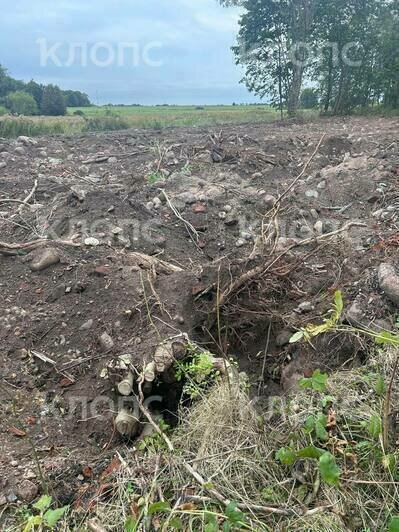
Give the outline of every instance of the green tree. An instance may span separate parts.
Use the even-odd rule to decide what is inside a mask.
[[[35,99],[29,93],[18,91],[8,94],[5,100],[7,108],[13,113],[17,114],[26,115],[34,115],[38,113],[38,108]]]
[[[66,114],[66,104],[65,99],[59,87],[54,85],[47,85],[44,90],[41,105],[41,111],[43,115],[54,116],[62,116]]]
[[[39,109],[41,105],[44,89],[44,85],[39,84],[33,80],[30,81],[30,82],[25,85],[24,91],[32,95],[34,98]]]
[[[274,105],[278,105],[281,111],[284,104],[287,108],[289,116],[294,116],[299,106],[300,94],[305,73],[309,63],[308,50],[313,38],[313,24],[316,0],[246,0],[242,2],[237,1],[221,0],[222,5],[242,5],[245,10],[241,18],[238,45],[234,49],[238,64],[242,64],[247,69],[243,81],[251,91],[262,96],[268,95]]]

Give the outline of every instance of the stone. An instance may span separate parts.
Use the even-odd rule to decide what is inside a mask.
[[[94,247],[99,245],[100,243],[100,242],[97,238],[91,237],[86,237],[84,241],[85,245],[89,246],[93,246]]]
[[[312,229],[308,226],[307,225],[303,225],[299,228],[299,232],[302,236],[306,237],[310,237],[313,233]]]
[[[17,138],[17,142],[18,142],[24,145],[24,146],[37,145],[37,141],[36,140],[26,136],[20,136]]]
[[[324,230],[323,223],[321,220],[318,220],[314,225],[314,229],[317,235],[322,235]]]
[[[315,308],[313,304],[312,303],[308,301],[305,301],[301,303],[295,311],[301,313],[311,312]]]
[[[365,315],[364,314],[360,301],[356,300],[346,309],[345,315],[345,319],[350,325],[354,326],[358,326],[363,324]]]
[[[19,484],[17,488],[17,495],[20,500],[28,503],[34,500],[38,494],[38,486],[30,480],[22,480]]]
[[[246,242],[245,240],[240,238],[236,242],[236,247],[238,247],[238,248],[243,246],[247,243]]]
[[[315,190],[310,189],[305,191],[305,195],[306,197],[311,198],[317,199],[319,197],[319,193]]]
[[[262,198],[264,204],[268,207],[272,208],[276,203],[277,200],[276,199],[273,195],[267,194]]]
[[[19,146],[15,148],[14,152],[19,155],[23,155],[25,154],[25,150],[24,147],[20,146]]]
[[[112,156],[108,159],[108,163],[114,164],[117,163],[118,159],[116,157]]]
[[[312,208],[310,211],[310,213],[313,219],[317,220],[319,216],[319,215],[316,209]]]
[[[152,201],[153,205],[153,207],[157,210],[161,208],[162,204],[162,202],[158,197],[154,197]]]
[[[275,341],[277,347],[282,347],[288,344],[289,344],[290,339],[293,335],[293,331],[286,329],[284,329],[277,334]]]
[[[90,330],[92,327],[94,323],[95,322],[91,319],[87,321],[80,326],[79,330],[83,331]]]
[[[395,268],[390,264],[386,263],[382,263],[379,268],[378,273],[378,279],[380,287],[385,293],[389,300],[397,306],[399,307],[399,276],[397,273]]]
[[[226,217],[227,213],[224,211],[220,211],[218,214],[219,218],[222,220],[226,219]]]
[[[45,248],[35,252],[34,258],[30,265],[30,269],[35,272],[44,270],[45,269],[60,262],[60,257],[57,250],[53,248]]]
[[[326,182],[327,181],[323,180],[319,182],[317,186],[317,189],[322,190],[326,188]]]
[[[104,351],[108,351],[111,350],[114,346],[114,341],[110,335],[108,333],[104,332],[99,338],[99,342]]]
[[[4,160],[3,162],[0,162],[0,169],[5,169],[3,168],[7,167],[7,164]]]

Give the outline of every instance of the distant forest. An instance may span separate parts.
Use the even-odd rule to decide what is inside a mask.
[[[88,95],[79,91],[67,90],[62,90],[56,85],[48,85],[40,84],[32,80],[27,83],[13,78],[4,67],[0,64],[0,115],[7,113],[26,115],[42,115],[57,116],[66,114],[67,107],[84,107],[92,105]]]

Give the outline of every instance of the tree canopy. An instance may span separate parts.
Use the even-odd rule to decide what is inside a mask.
[[[12,78],[4,67],[0,64],[0,105],[6,107],[11,113],[28,115],[37,114],[52,114],[56,115],[65,114],[67,107],[85,107],[91,105],[90,99],[84,92],[68,90],[63,91],[56,86],[40,84],[32,80],[27,83]]]
[[[399,3],[395,0],[279,0],[219,0],[223,6],[239,6],[243,7],[237,45],[233,48],[237,63],[245,67],[244,81],[250,91],[267,98],[276,106],[288,109],[289,114],[294,115],[299,107],[301,91],[307,84],[317,89],[322,110],[327,113],[338,114],[350,113],[353,109],[381,103],[395,107],[399,104]]]

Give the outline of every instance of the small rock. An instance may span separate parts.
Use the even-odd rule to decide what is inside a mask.
[[[295,309],[295,312],[302,313],[311,312],[315,308],[313,304],[312,303],[308,301],[304,301],[299,305],[297,309]]]
[[[230,205],[225,205],[223,208],[223,210],[227,213],[232,211],[232,206]]]
[[[281,331],[280,332],[276,337],[275,342],[277,347],[282,347],[288,344],[293,334],[291,330],[285,329]]]
[[[222,220],[226,219],[226,217],[227,213],[224,211],[220,211],[218,214],[219,218]]]
[[[146,203],[146,209],[150,211],[152,211],[154,209],[154,205],[153,201],[150,201]]]
[[[114,342],[112,338],[108,333],[105,332],[100,336],[99,341],[99,342],[102,348],[106,351],[107,351],[113,348],[114,346]]]
[[[316,234],[321,235],[323,234],[323,228],[324,230],[323,223],[320,219],[319,221],[318,220],[314,225],[314,229],[316,233]]]
[[[19,146],[15,148],[14,152],[19,155],[24,155],[25,153],[25,149],[21,146]]]
[[[35,252],[34,258],[30,265],[31,271],[41,271],[47,268],[60,262],[60,257],[57,250],[52,248],[45,248]]]
[[[118,159],[115,157],[113,156],[108,159],[108,163],[114,164],[117,163]]]
[[[2,169],[6,167],[7,167],[7,163],[4,161],[2,162],[0,162],[0,169]]]
[[[38,486],[31,481],[29,480],[22,480],[19,484],[17,490],[17,494],[20,500],[24,502],[30,502],[35,499],[38,493]]]
[[[100,242],[97,238],[91,237],[86,237],[84,241],[85,245],[90,246],[97,246],[101,243]]]
[[[326,188],[326,182],[327,181],[323,180],[319,182],[317,186],[317,189],[322,190]]]
[[[317,220],[319,216],[319,215],[316,209],[312,208],[310,211],[310,213],[313,219]]]
[[[245,240],[240,238],[236,242],[236,247],[238,247],[238,248],[243,246],[247,243],[246,242]]]
[[[123,229],[119,227],[114,227],[112,230],[112,234],[117,235],[119,235],[123,233]]]
[[[8,503],[15,503],[18,499],[17,495],[16,495],[12,492],[8,494],[6,498]]]
[[[399,276],[397,273],[395,268],[390,264],[386,263],[382,263],[379,268],[378,275],[378,279],[380,287],[385,293],[388,298],[393,303],[397,306],[399,306]]]
[[[79,330],[83,331],[91,329],[94,323],[95,322],[91,319],[87,321],[80,326]]]
[[[361,325],[364,321],[364,316],[365,316],[361,305],[359,301],[355,299],[352,303],[347,309],[345,313],[345,319],[349,324],[353,326],[357,326]]]
[[[37,141],[36,140],[26,136],[19,136],[16,141],[26,146],[35,145],[37,145]]]
[[[272,207],[275,205],[277,200],[276,199],[273,195],[267,194],[262,198],[264,204],[268,207]]]
[[[205,204],[201,202],[197,202],[193,207],[193,212],[199,214],[206,213],[207,209],[206,205]]]
[[[57,166],[61,164],[62,164],[62,160],[57,158],[50,157],[49,156],[48,161],[52,166]]]
[[[315,190],[308,190],[305,192],[305,196],[309,198],[313,198],[316,199],[319,197],[319,193]]]
[[[312,229],[308,226],[306,225],[302,225],[299,230],[300,234],[305,237],[310,237],[313,233]]]
[[[162,204],[162,202],[158,197],[154,197],[152,201],[153,205],[153,207],[157,210],[161,208]]]

